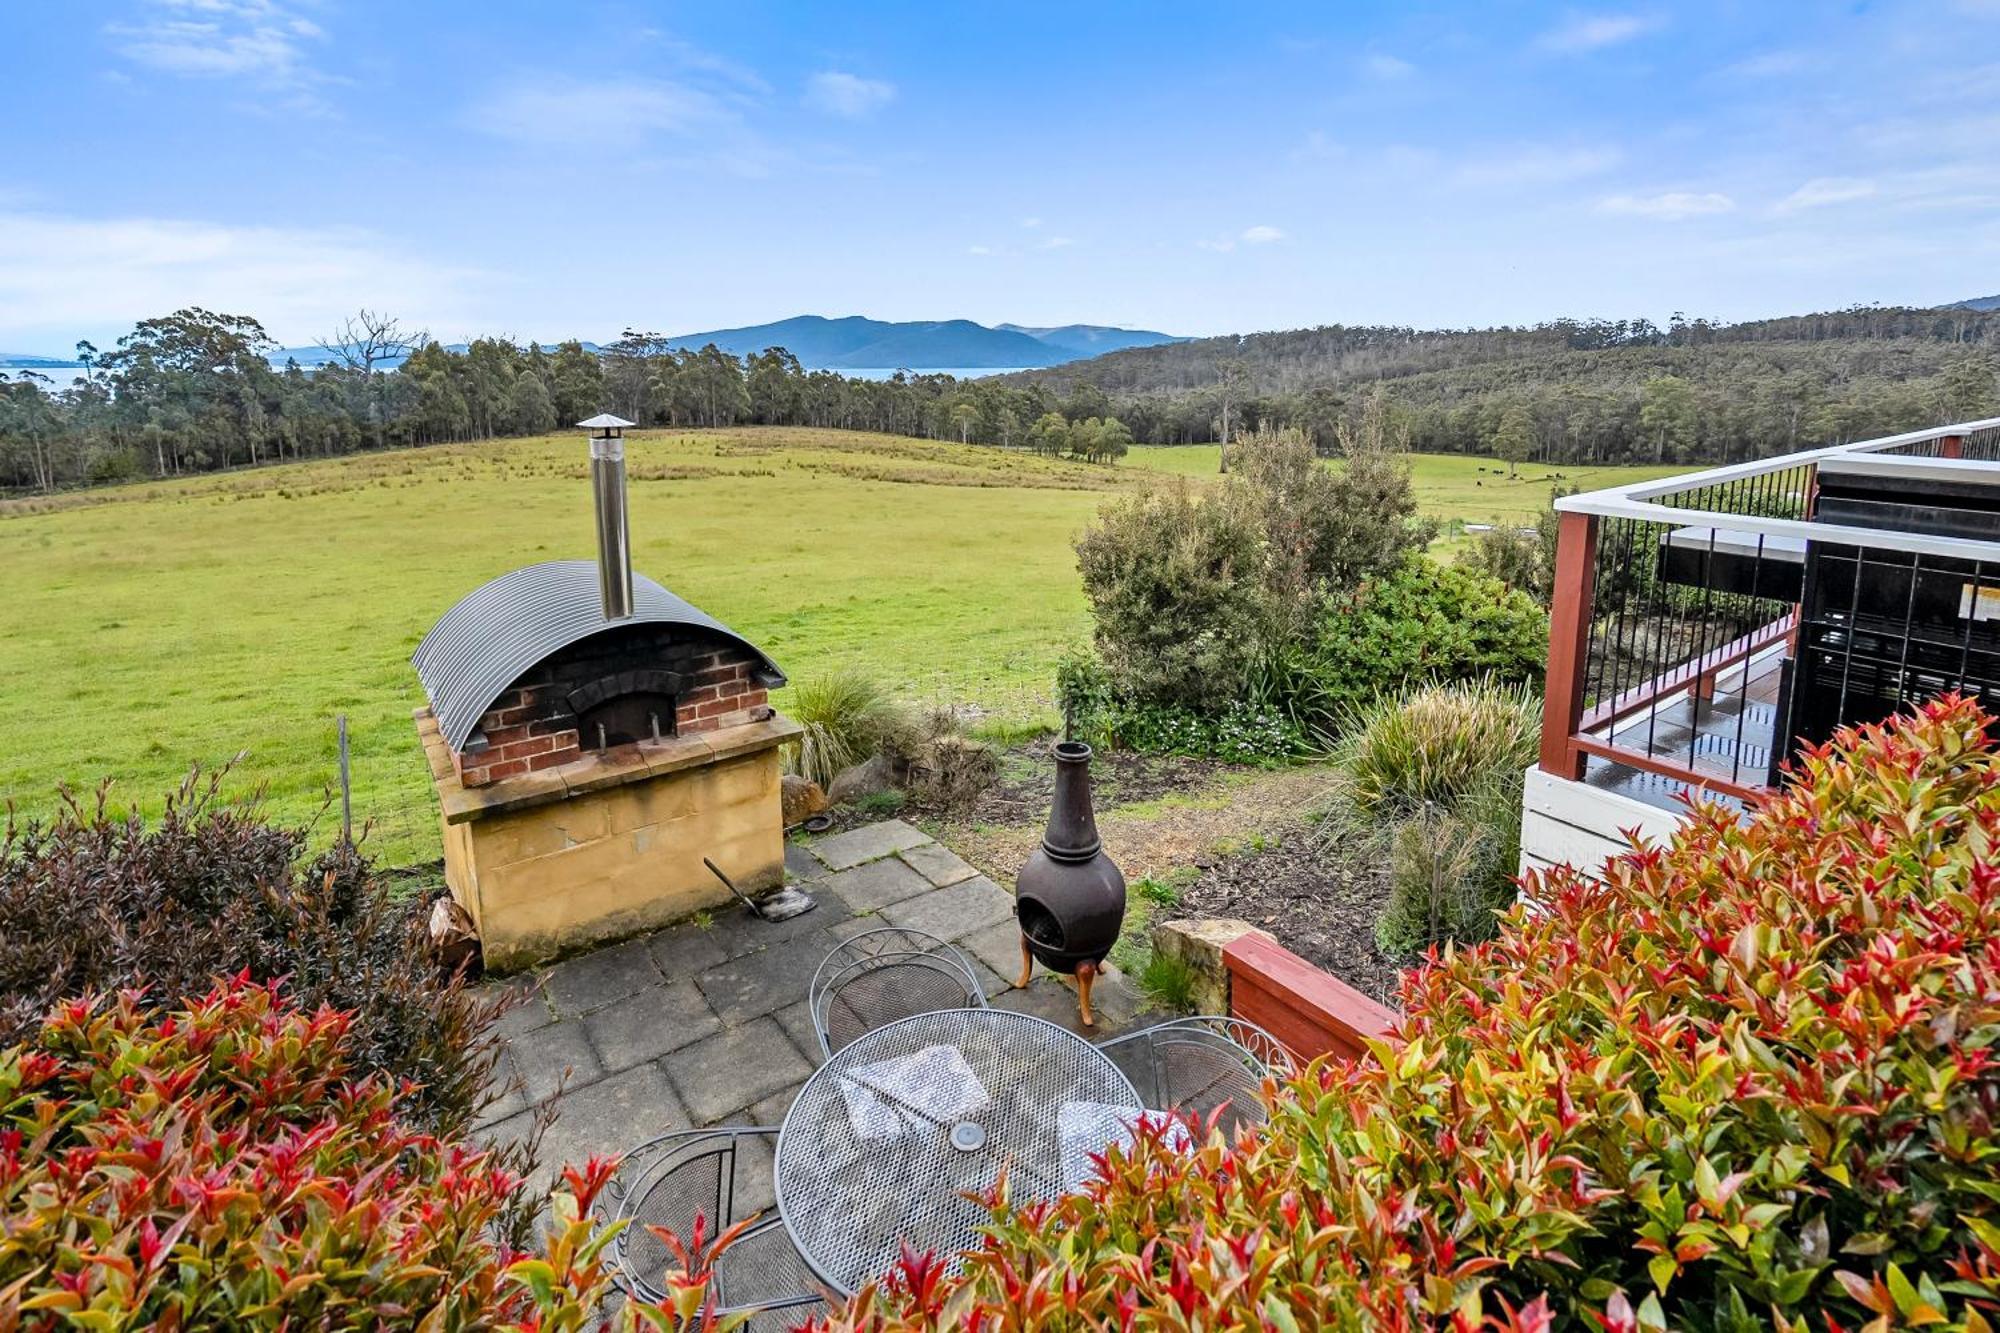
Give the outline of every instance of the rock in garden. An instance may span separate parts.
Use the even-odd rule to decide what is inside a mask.
[[[894,761],[887,755],[879,754],[835,775],[827,790],[827,798],[835,805],[853,803],[868,796],[897,789]]]
[[[801,823],[812,816],[826,810],[830,806],[827,795],[817,782],[799,775],[786,774],[781,779],[782,822],[788,828]]]
[[[428,930],[432,956],[445,971],[454,973],[476,968],[480,952],[479,940],[471,918],[453,898],[446,896],[435,900],[429,919]]]

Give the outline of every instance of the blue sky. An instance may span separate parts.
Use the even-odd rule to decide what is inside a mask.
[[[1736,2],[1586,6],[1514,4],[941,4],[353,3],[348,0],[123,0],[13,6],[0,47],[0,350],[52,352],[188,303],[258,316],[282,342],[307,343],[357,306],[384,307],[448,340],[476,333],[608,339],[629,325],[675,333],[811,313],[1051,324],[1087,320],[1199,334],[1357,321],[1462,326],[1584,315],[1751,317],[1868,302],[1928,304],[2000,291],[2000,0],[1846,4]]]

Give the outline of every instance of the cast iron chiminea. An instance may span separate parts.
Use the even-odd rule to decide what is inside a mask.
[[[1022,934],[1023,969],[1017,987],[1029,984],[1034,961],[1077,978],[1082,1022],[1094,1026],[1090,1000],[1092,985],[1120,932],[1126,904],[1125,877],[1104,852],[1094,819],[1090,782],[1091,746],[1067,739],[1054,746],[1057,774],[1051,816],[1040,848],[1030,855],[1018,878],[1016,915]]]

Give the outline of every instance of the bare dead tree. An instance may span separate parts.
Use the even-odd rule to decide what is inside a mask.
[[[394,316],[362,308],[356,315],[348,317],[331,337],[317,340],[317,345],[340,364],[363,375],[368,397],[369,414],[377,448],[385,443],[385,421],[376,367],[384,362],[404,360],[431,341],[425,330],[405,330]]]

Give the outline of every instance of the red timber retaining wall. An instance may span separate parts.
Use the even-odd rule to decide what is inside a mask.
[[[1385,1036],[1398,1018],[1396,1011],[1372,999],[1287,950],[1254,930],[1241,936],[1224,949],[1224,960],[1230,974],[1231,1015],[1259,1025],[1302,1060],[1326,1054],[1349,1058],[1363,1053],[1365,1040]]]

